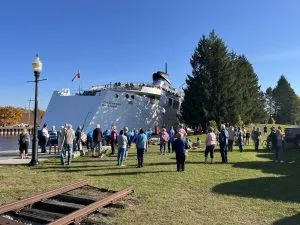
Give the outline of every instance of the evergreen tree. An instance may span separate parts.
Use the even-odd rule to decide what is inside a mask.
[[[239,115],[244,122],[249,122],[254,120],[252,119],[261,119],[265,114],[264,110],[264,106],[260,91],[260,87],[258,83],[258,78],[254,71],[254,70],[251,64],[248,60],[244,55],[236,55],[232,58],[233,68],[232,72],[235,80],[234,84],[231,89],[231,96],[236,97],[234,108],[233,112],[234,118],[228,118],[235,122],[236,120],[236,116]]]
[[[292,105],[292,119],[293,123],[297,124],[298,126],[300,123],[300,97],[297,97]]]
[[[273,89],[270,87],[266,89],[265,96],[266,111],[267,111],[269,118],[274,116],[274,115],[276,111],[276,107],[274,98],[273,93]]]
[[[215,120],[219,124],[227,120],[228,116],[226,104],[230,98],[228,94],[230,87],[233,83],[233,80],[231,76],[231,66],[227,48],[224,42],[212,31],[207,38],[205,35],[199,42],[197,47],[190,61],[192,68],[192,75],[188,75],[186,82],[187,86],[184,91],[185,93],[185,97],[182,106],[182,113],[183,119],[187,124],[194,125],[201,123],[204,124],[211,120]]]
[[[236,55],[234,52],[228,53],[227,47],[221,38],[219,38],[213,30],[208,37],[204,36],[201,38],[190,61],[192,68],[192,75],[188,75],[186,80],[187,86],[184,91],[185,97],[182,106],[182,116],[184,121],[190,125],[195,125],[199,123],[205,124],[209,121],[214,120],[219,124],[223,122],[228,122],[235,125],[240,120],[247,122],[264,116],[264,108],[263,99],[260,94],[260,88],[258,84],[258,78],[254,71],[252,66],[245,56]]]
[[[276,108],[275,114],[275,118],[277,123],[281,123],[285,124],[288,123],[294,123],[293,118],[293,114],[295,111],[295,104],[297,100],[297,96],[289,83],[284,76],[283,74],[278,81],[276,86],[273,91],[273,94],[275,102],[275,110]]]

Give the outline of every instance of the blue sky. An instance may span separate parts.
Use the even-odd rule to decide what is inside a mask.
[[[270,86],[274,86],[282,73],[285,75],[298,95],[300,95],[299,77],[300,69],[300,2],[296,0],[282,1],[260,0],[246,1],[230,0],[226,1],[174,0],[92,0],[81,1],[77,0],[26,1],[2,0],[0,6],[0,25],[1,29],[0,42],[0,105],[11,105],[24,107],[28,99],[34,97],[34,88],[32,83],[25,82],[33,79],[31,63],[37,52],[45,65],[41,76],[49,79],[40,85],[40,106],[45,110],[53,91],[63,88],[78,89],[79,85],[86,89],[93,85],[119,81],[124,82],[138,81],[151,82],[151,76],[153,72],[164,69],[164,63],[168,61],[168,71],[174,86],[178,87],[185,81],[186,75],[191,72],[189,60],[199,40],[203,34],[207,34],[213,29],[221,36],[231,50],[245,54],[253,65],[263,90]],[[72,83],[71,80],[79,68],[82,77]]]

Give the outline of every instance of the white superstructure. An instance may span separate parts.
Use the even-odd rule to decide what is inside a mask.
[[[101,125],[102,130],[110,129],[112,125],[116,125],[120,130],[126,126],[130,129],[139,128],[150,129],[154,130],[155,125],[169,127],[178,125],[178,121],[180,106],[183,96],[183,94],[170,87],[170,82],[166,73],[161,72],[153,73],[153,84],[136,84],[132,83],[124,84],[118,83],[99,86],[94,86],[89,90],[72,96],[69,90],[65,89],[60,92],[56,91],[53,94],[43,119],[42,124],[47,123],[50,127],[54,125],[58,127],[66,123],[70,123],[75,127],[82,126],[84,131],[88,131],[94,129],[98,123]]]

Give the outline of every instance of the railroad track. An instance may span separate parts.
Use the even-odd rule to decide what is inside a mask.
[[[98,188],[88,185],[88,181],[82,181],[69,185],[19,201],[0,206],[0,225],[22,225],[30,223],[39,224],[57,225],[74,224],[79,224],[88,215],[96,211],[101,211],[104,207],[115,203],[125,196],[134,191],[133,188],[129,187],[118,192],[110,191],[106,189]]]

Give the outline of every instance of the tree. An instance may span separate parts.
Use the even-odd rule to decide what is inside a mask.
[[[270,87],[269,86],[266,90],[265,95],[265,104],[266,110],[268,114],[269,118],[274,116],[274,115],[276,111],[275,99],[274,98],[273,89]]]
[[[234,79],[234,84],[231,89],[231,96],[236,97],[234,104],[234,109],[231,109],[228,111],[233,113],[232,118],[229,118],[229,121],[237,122],[241,119],[246,122],[255,121],[259,121],[265,117],[264,102],[263,98],[258,81],[258,77],[253,68],[251,64],[245,56],[241,55],[231,54],[231,59],[233,66],[232,71]]]
[[[264,113],[264,106],[260,94],[260,88],[258,84],[258,78],[254,71],[252,66],[244,55],[238,55],[233,52],[228,53],[227,47],[221,38],[219,38],[213,30],[208,37],[202,36],[192,56],[190,61],[192,68],[192,74],[188,76],[186,80],[185,97],[182,104],[181,113],[184,122],[190,125],[195,125],[201,123],[206,125],[208,121],[215,120],[217,124],[228,122],[235,125],[239,120],[246,121],[250,121],[257,117],[259,113]]]
[[[211,120],[215,120],[218,124],[226,120],[227,114],[225,103],[228,99],[227,91],[229,88],[229,82],[225,82],[230,79],[230,62],[227,50],[227,48],[222,40],[212,31],[209,35],[209,37],[203,36],[198,45],[190,61],[192,68],[192,75],[188,75],[186,80],[187,86],[184,91],[185,93],[185,97],[182,106],[182,115],[184,120],[187,124],[194,125],[201,123],[204,124]]]
[[[0,107],[0,125],[4,126],[11,125],[15,125],[19,123],[20,123],[21,115],[22,117],[23,113],[22,109],[18,108],[16,108],[9,106],[5,106],[7,107]]]
[[[274,89],[273,91],[273,95],[275,103],[275,119],[277,123],[284,123],[282,124],[290,123],[294,123],[293,119],[293,112],[295,111],[294,104],[297,103],[297,96],[292,88],[290,84],[282,74],[279,80],[278,79],[277,85]]]
[[[293,123],[294,123],[298,125],[300,124],[300,97],[297,97],[293,103],[292,106],[292,119]]]

